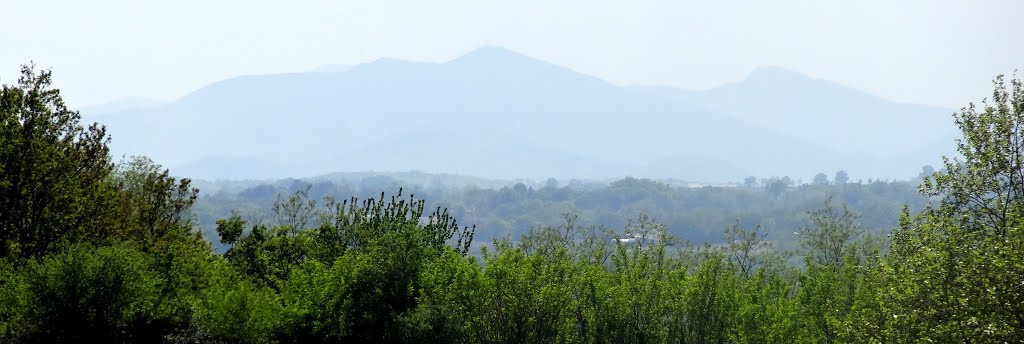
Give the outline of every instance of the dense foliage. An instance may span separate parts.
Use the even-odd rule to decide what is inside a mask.
[[[232,211],[240,211],[250,217],[269,217],[271,209],[280,196],[305,191],[312,198],[361,196],[371,197],[383,190],[395,190],[402,187],[430,201],[433,205],[448,208],[454,216],[464,222],[476,224],[479,229],[476,235],[483,245],[494,239],[517,239],[534,226],[560,223],[565,213],[577,214],[580,222],[598,224],[611,228],[622,228],[629,220],[643,213],[665,224],[671,236],[695,243],[722,243],[722,229],[737,222],[744,227],[760,226],[770,239],[788,249],[797,249],[799,239],[793,232],[809,220],[809,212],[818,208],[828,198],[846,205],[859,216],[858,222],[870,233],[887,233],[898,224],[902,207],[907,206],[915,213],[923,208],[929,199],[917,191],[920,178],[909,181],[870,180],[865,182],[830,181],[823,173],[817,182],[797,185],[788,178],[753,179],[748,185],[733,187],[690,187],[646,179],[627,178],[606,183],[572,181],[561,186],[555,179],[536,185],[521,183],[489,188],[446,186],[433,186],[427,181],[407,181],[399,177],[378,176],[346,180],[281,180],[219,190],[198,199],[194,208],[200,224],[210,238],[215,238],[215,221],[230,215]]]
[[[723,189],[675,189],[647,181],[629,179],[596,191],[633,201],[628,193],[646,190],[666,215],[678,211],[678,204],[700,193],[737,193],[729,197],[773,197],[781,203],[803,192],[829,193],[797,222],[775,223],[798,234],[799,248],[784,250],[761,227],[738,215],[721,227],[714,244],[694,245],[674,236],[670,226],[642,213],[614,228],[582,225],[579,216],[567,214],[557,226],[532,226],[510,239],[495,239],[473,256],[475,228],[458,225],[452,211],[433,207],[401,190],[394,196],[376,195],[368,198],[322,199],[307,186],[276,197],[268,217],[233,214],[216,220],[216,233],[225,253],[216,253],[197,230],[192,210],[198,190],[146,158],[135,158],[117,165],[110,163],[102,126],[80,127],[77,114],[64,106],[47,73],[26,68],[18,85],[3,86],[0,101],[0,342],[330,343],[335,342],[595,343],[1018,342],[1024,339],[1024,171],[1024,144],[1020,130],[1024,122],[1024,87],[1015,79],[1008,88],[999,77],[994,97],[979,110],[970,105],[955,117],[964,134],[959,156],[925,179],[920,189],[936,202],[903,212],[890,237],[877,234],[854,213],[864,207],[819,179],[820,185],[754,193]],[[512,192],[564,193],[585,213],[589,192],[553,187],[530,191],[512,188]],[[489,207],[501,205],[467,197],[462,206]],[[501,189],[488,195],[515,196]]]

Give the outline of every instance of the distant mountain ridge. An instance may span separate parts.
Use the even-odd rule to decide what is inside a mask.
[[[110,102],[83,107],[79,111],[83,116],[90,117],[117,112],[138,110],[155,108],[167,103],[163,101],[142,97],[125,97]]]
[[[317,72],[332,73],[345,72],[351,69],[353,67],[348,65],[334,64],[329,64],[325,65],[321,65],[311,70],[311,72]]]
[[[929,143],[927,139],[950,138],[956,133],[951,110],[938,107],[894,102],[827,80],[811,78],[779,67],[763,67],[753,70],[744,81],[728,83],[705,91],[687,91],[669,88],[638,88],[717,111],[758,126],[815,143],[839,152],[872,154],[884,157],[896,157],[925,148]],[[949,139],[947,148],[953,147],[953,140]]]
[[[884,136],[862,131],[863,139],[841,135],[840,130],[862,130],[858,121],[846,119],[833,125],[814,122],[815,110],[852,108],[857,111],[907,112],[911,122],[946,112],[938,108],[894,103],[836,85],[827,87],[796,73],[775,69],[755,73],[747,80],[706,91],[684,91],[666,88],[624,87],[501,48],[484,47],[442,64],[384,59],[338,71],[242,76],[216,82],[159,107],[117,112],[101,117],[112,135],[114,154],[148,155],[182,175],[210,179],[303,177],[342,171],[419,171],[468,175],[497,179],[534,178],[611,178],[629,175],[711,182],[732,182],[750,174],[804,176],[844,169],[856,177],[906,178],[914,175],[921,165],[937,162],[944,147],[924,148],[910,144],[934,142],[945,134],[927,135],[927,130],[882,130],[888,123],[872,126]],[[836,109],[819,117],[830,122],[850,114]],[[911,134],[914,138],[892,137],[891,132]],[[951,120],[935,127],[953,127]],[[840,144],[830,144],[831,139],[847,140]],[[809,123],[804,130],[793,123]],[[871,150],[879,147],[892,147],[884,151]]]

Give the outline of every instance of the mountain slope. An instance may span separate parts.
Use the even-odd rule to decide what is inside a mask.
[[[744,80],[703,91],[685,91],[668,88],[641,88],[641,90],[686,102],[726,114],[749,123],[794,137],[809,141],[839,152],[869,154],[886,158],[902,156],[912,152],[927,150],[936,153],[947,148],[928,146],[937,139],[949,137],[956,133],[952,118],[953,110],[935,107],[889,101],[827,80],[815,79],[777,67],[763,67],[755,70]]]
[[[214,83],[159,108],[121,112],[105,116],[116,154],[144,154],[175,168],[176,173],[203,178],[260,178],[313,175],[336,171],[413,170],[467,174],[493,178],[612,177],[669,171],[665,177],[699,181],[734,181],[745,174],[806,176],[844,168],[856,175],[891,178],[913,175],[922,163],[915,162],[913,169],[887,167],[878,152],[838,152],[814,141],[776,128],[757,125],[737,109],[710,107],[720,101],[710,95],[703,102],[682,91],[669,95],[613,85],[596,78],[496,47],[485,47],[448,62],[436,64],[384,59],[339,72],[245,76]]]
[[[83,107],[79,111],[84,117],[91,118],[100,115],[124,111],[141,110],[155,108],[164,104],[165,102],[158,100],[141,97],[125,97],[106,103]]]

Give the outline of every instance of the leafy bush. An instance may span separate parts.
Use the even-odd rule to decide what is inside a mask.
[[[47,256],[40,260],[31,262],[22,270],[24,287],[25,311],[17,321],[14,331],[21,340],[29,342],[132,342],[152,336],[149,325],[155,321],[153,311],[158,296],[157,291],[158,279],[149,267],[150,258],[136,250],[123,246],[96,247],[89,244],[73,244],[56,253]]]

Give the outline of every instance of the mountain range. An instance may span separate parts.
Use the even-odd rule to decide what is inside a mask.
[[[107,124],[115,156],[146,155],[172,169],[176,174],[202,179],[230,179],[303,177],[342,171],[419,171],[496,178],[609,178],[631,176],[710,182],[737,181],[748,175],[808,178],[818,172],[848,171],[853,178],[910,178],[925,164],[936,164],[955,147],[952,109],[894,102],[835,83],[775,67],[755,69],[746,79],[707,90],[685,90],[667,87],[619,85],[498,47],[483,47],[441,64],[384,59],[356,66],[330,66],[303,73],[240,76],[210,84],[173,101],[143,106],[83,109],[83,117]]]

